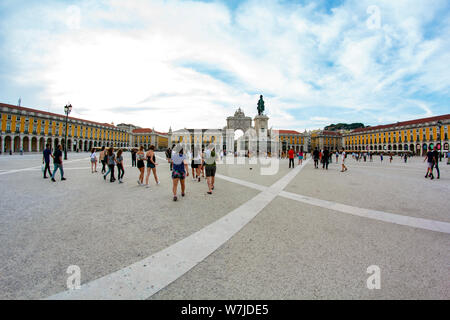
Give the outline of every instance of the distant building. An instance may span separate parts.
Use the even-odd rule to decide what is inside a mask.
[[[1,129],[0,140],[1,147],[0,152],[7,153],[10,151],[15,152],[22,150],[25,152],[39,152],[43,150],[48,143],[53,149],[59,144],[65,147],[65,124],[66,116],[62,114],[51,113],[41,110],[0,103],[0,125]],[[83,151],[87,151],[94,147],[104,146],[122,148],[128,147],[129,133],[125,130],[111,124],[105,123],[101,123],[77,118],[69,116],[68,119],[67,151],[73,151],[78,150]]]
[[[66,116],[62,114],[51,113],[41,110],[0,103],[0,153],[19,152],[42,152],[47,143],[54,149],[59,143],[65,148],[65,136],[66,130],[65,126]],[[158,132],[153,129],[141,128],[135,125],[122,123],[116,126],[113,124],[101,123],[69,116],[67,132],[67,151],[88,151],[95,147],[102,147],[127,148],[143,146],[147,149],[152,144],[158,149],[168,148],[168,138],[167,133]]]
[[[311,132],[311,150],[314,150],[316,148],[319,150],[323,150],[326,148],[331,151],[341,150],[342,146],[342,133],[337,131],[318,130]]]
[[[346,151],[353,152],[369,151],[374,152],[399,153],[408,152],[417,155],[422,155],[426,154],[427,150],[436,146],[440,149],[448,150],[449,146],[449,140],[450,114],[418,119],[377,126],[356,129],[343,135],[343,144]]]

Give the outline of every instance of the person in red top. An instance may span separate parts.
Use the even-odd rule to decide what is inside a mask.
[[[291,147],[288,152],[289,158],[289,168],[291,168],[291,164],[292,164],[292,168],[294,168],[294,157],[295,153],[292,147]]]

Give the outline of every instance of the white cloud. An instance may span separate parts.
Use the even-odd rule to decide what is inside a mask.
[[[39,99],[49,102],[51,108],[60,108],[68,101],[83,111],[82,116],[99,121],[129,122],[163,131],[185,127],[223,127],[226,119],[239,106],[250,116],[254,116],[259,93],[264,94],[271,125],[277,128],[303,129],[316,127],[326,121],[342,120],[341,114],[321,114],[321,107],[346,107],[361,122],[374,122],[392,117],[393,110],[413,117],[433,115],[434,102],[416,98],[414,94],[435,92],[448,95],[450,86],[449,66],[450,24],[440,26],[437,35],[427,40],[425,31],[445,6],[445,1],[416,2],[406,1],[376,1],[381,17],[381,29],[367,28],[367,8],[373,2],[352,0],[326,14],[313,4],[305,5],[280,3],[275,1],[246,1],[234,13],[221,3],[208,3],[188,1],[137,0],[100,2],[80,1],[78,7],[40,5],[38,16],[31,10],[17,8],[27,25],[14,24],[6,42],[8,50],[15,54],[10,61],[18,66],[13,81],[23,87],[38,84],[43,87]],[[295,111],[317,106],[317,113],[297,119]],[[424,113],[404,112],[412,100]]]

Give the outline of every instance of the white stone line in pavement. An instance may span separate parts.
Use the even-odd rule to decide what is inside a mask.
[[[18,169],[8,170],[4,172],[0,172],[0,175],[2,175],[14,173],[25,171],[31,171],[35,170],[40,169],[42,165],[40,165],[38,166],[31,167],[20,169]],[[83,160],[87,160],[90,158],[81,158],[83,159],[69,160],[63,161],[63,164],[75,162]],[[64,170],[66,169],[65,167]]]
[[[228,181],[234,183],[238,184],[254,189],[261,191],[264,191],[268,189],[270,187],[260,185],[242,180],[235,178],[230,177],[219,174],[216,173],[215,177],[220,179]]]
[[[320,207],[344,213],[367,218],[406,226],[428,230],[445,233],[450,233],[450,223],[434,220],[414,217],[375,210],[362,208],[357,207],[311,197],[297,194],[285,191],[280,191],[279,196],[311,205]],[[216,174],[216,177],[254,189],[262,191],[267,189],[268,187],[263,186],[247,182],[247,181]]]
[[[301,170],[304,166],[298,166],[268,188],[226,215],[195,233],[167,248],[125,268],[83,285],[77,290],[65,291],[49,297],[48,299],[146,299],[176,280],[206,258],[226,242],[247,224],[279,194]]]
[[[330,201],[319,199],[284,191],[279,194],[282,197],[312,205],[321,207],[340,212],[362,217],[411,227],[446,233],[450,233],[450,223],[439,221],[396,214],[375,210],[356,207]]]

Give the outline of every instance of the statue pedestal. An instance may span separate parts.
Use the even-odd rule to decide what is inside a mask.
[[[260,133],[260,131],[266,134],[265,135],[266,137],[268,134],[268,123],[269,117],[268,117],[265,115],[256,115],[254,119],[254,127],[257,134],[258,136]]]

